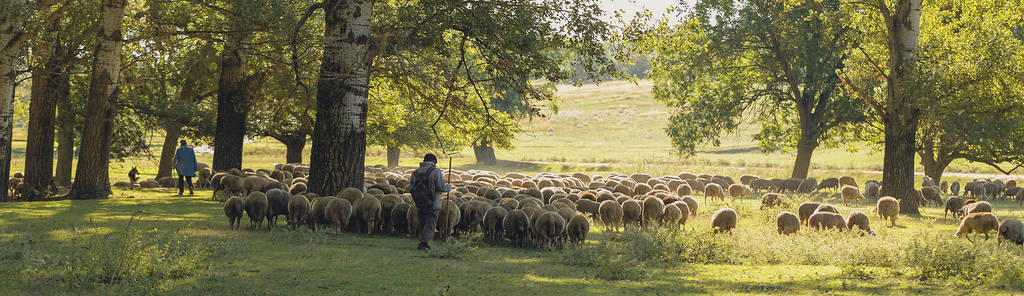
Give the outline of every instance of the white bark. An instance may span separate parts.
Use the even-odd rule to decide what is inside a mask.
[[[903,20],[907,25],[906,29],[900,32],[900,36],[899,37],[902,44],[903,53],[901,55],[905,63],[910,63],[916,56],[918,45],[918,41],[920,29],[920,20],[922,13],[923,0],[904,0],[908,1],[909,9],[910,10],[906,20]]]
[[[25,38],[19,38],[24,29],[24,22],[28,12],[26,8],[27,0],[5,0],[6,3],[2,4],[4,11],[0,12],[0,49],[0,187],[4,188],[2,200],[8,200],[7,189],[11,158],[11,145],[13,134],[13,105],[16,75],[16,64],[22,52]]]

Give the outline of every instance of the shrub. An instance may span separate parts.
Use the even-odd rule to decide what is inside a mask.
[[[605,239],[597,243],[564,250],[560,258],[561,263],[569,265],[583,267],[587,276],[608,281],[638,281],[647,278],[648,274],[643,262],[633,257],[621,244]]]
[[[444,259],[469,259],[476,258],[479,254],[479,249],[475,241],[468,239],[462,239],[450,237],[442,243],[434,246],[426,252],[428,257]]]

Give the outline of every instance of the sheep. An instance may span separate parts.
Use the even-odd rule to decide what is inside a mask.
[[[458,231],[469,233],[476,231],[477,227],[481,225],[485,215],[490,208],[490,205],[481,201],[471,201],[465,204],[460,215],[460,222],[458,226]]]
[[[622,215],[622,219],[623,227],[637,226],[641,225],[643,217],[643,207],[638,200],[630,199],[626,199],[621,205],[623,214]]]
[[[928,186],[920,189],[920,193],[921,192],[926,201],[932,201],[941,206],[943,202],[942,202],[939,188],[934,186]]]
[[[1003,198],[1014,198],[1020,192],[1022,188],[1018,187],[1012,187],[1012,188],[1005,189]]]
[[[249,216],[251,230],[254,230],[261,226],[268,207],[268,201],[266,195],[262,192],[257,191],[249,194],[244,201],[246,214]]]
[[[675,193],[676,191],[677,196],[682,196],[691,195],[693,190],[692,190],[691,186],[690,186],[686,184],[682,184],[676,189]]]
[[[240,228],[241,219],[244,211],[245,207],[241,198],[235,196],[231,196],[225,203],[224,206],[224,210],[225,214],[229,219],[231,229],[236,229]]]
[[[955,196],[955,195],[959,195],[961,186],[960,187],[960,183],[955,181],[950,186],[950,193]]]
[[[691,196],[682,196],[680,199],[681,201],[686,203],[690,211],[689,216],[696,216],[698,212],[699,205],[696,199]]]
[[[798,216],[791,212],[782,212],[777,215],[777,230],[778,234],[782,235],[786,235],[798,232],[799,231],[801,222]]]
[[[439,231],[440,237],[442,240],[446,240],[453,232],[454,228],[459,222],[461,218],[461,211],[457,204],[453,200],[447,199],[442,200],[442,207],[439,213],[437,227]]]
[[[323,210],[323,217],[325,224],[332,226],[335,233],[339,233],[349,225],[355,211],[353,206],[347,199],[331,198],[326,204]]]
[[[877,183],[873,182],[869,182],[865,184],[865,188],[864,193],[865,193],[865,197],[871,200],[877,200],[880,196],[880,185]]]
[[[620,223],[622,223],[623,215],[623,207],[614,201],[603,201],[599,207],[599,214],[601,221],[605,226],[607,231],[614,229],[615,232],[618,232]]]
[[[566,226],[565,230],[568,236],[570,243],[577,244],[583,243],[586,239],[586,237],[589,232],[590,225],[588,220],[584,216],[580,215],[574,215],[569,221]]]
[[[352,203],[352,213],[351,222],[358,233],[374,234],[372,233],[382,221],[382,207],[379,200],[371,195],[372,196],[365,196],[354,203]]]
[[[826,178],[821,181],[818,186],[818,189],[830,189],[833,191],[835,191],[839,189],[839,179],[835,178]]]
[[[756,192],[760,192],[763,190],[767,190],[771,188],[773,183],[769,180],[761,179],[754,179],[753,181],[752,179],[750,186],[752,190]]]
[[[210,167],[205,167],[199,169],[196,173],[197,177],[196,184],[195,184],[197,188],[210,188],[211,179],[213,175],[213,171]]]
[[[650,196],[643,200],[642,208],[643,206],[642,214],[642,218],[641,225],[646,226],[651,222],[656,222],[660,220],[660,217],[664,210],[665,206],[661,199],[656,197]]]
[[[994,198],[1000,194],[1005,189],[1004,185],[1001,185],[997,183],[992,182],[990,183],[986,183],[982,185],[984,189],[984,196]]]
[[[682,201],[681,201],[671,204],[673,205],[678,209],[680,210],[680,216],[678,220],[678,224],[682,225],[680,226],[685,226],[685,224],[691,215],[688,204]]]
[[[411,205],[404,203],[399,203],[392,208],[390,217],[392,229],[392,233],[401,235],[409,232],[409,223],[407,218],[407,214]]]
[[[1014,244],[1020,245],[1024,244],[1024,224],[1017,220],[1011,219],[1007,219],[1000,223],[998,230],[997,245],[1001,245],[1001,243],[1004,239]]]
[[[713,183],[709,183],[705,185],[704,191],[705,203],[707,203],[708,196],[713,199],[717,198],[724,202],[724,194],[723,189],[719,184]]]
[[[305,193],[308,189],[308,185],[304,183],[301,182],[292,184],[288,191],[293,195]]]
[[[853,200],[854,201],[863,201],[864,197],[856,186],[844,185],[841,190],[841,195],[845,205],[849,206],[849,201]]]
[[[247,195],[251,193],[256,191],[260,191],[266,186],[270,184],[272,180],[266,177],[261,176],[257,175],[249,176],[243,179],[243,193]]]
[[[673,204],[669,204],[664,206],[662,212],[661,212],[658,220],[660,225],[663,226],[672,224],[676,224],[678,222],[682,215],[681,211],[678,207]]]
[[[960,197],[954,197],[950,197],[946,200],[944,212],[944,220],[946,217],[947,213],[952,213],[955,219],[960,219],[960,210],[964,204],[964,199]]]
[[[392,233],[394,227],[391,218],[393,217],[392,212],[397,205],[403,203],[403,200],[397,195],[393,194],[384,195],[380,200],[381,206],[381,221],[379,229],[381,233]]]
[[[240,195],[243,191],[243,179],[237,175],[223,175],[220,181],[214,189],[212,199],[216,199],[217,192],[222,190],[224,191],[228,191],[230,195],[234,195],[239,194]],[[140,186],[146,189],[146,186],[140,182]]]
[[[864,232],[871,235],[875,235],[874,231],[870,228],[869,224],[870,222],[868,216],[864,213],[860,211],[852,211],[849,215],[846,220],[846,227],[850,230],[854,230],[855,226]]]
[[[962,207],[961,212],[961,216],[975,213],[988,212],[992,212],[992,208],[991,204],[985,201],[979,201],[977,202],[967,203]]]
[[[744,185],[748,185],[748,186],[752,185],[751,183],[755,180],[760,179],[760,177],[753,175],[742,175],[740,178],[740,183],[742,183]]]
[[[1012,188],[1017,187],[1017,181],[1015,180],[1008,180],[1005,184],[1005,189],[1009,189]]]
[[[831,212],[819,211],[811,215],[808,219],[808,225],[816,230],[829,229],[835,229],[839,231],[847,230],[846,222],[840,214]]]
[[[514,246],[523,246],[529,233],[529,218],[526,213],[526,212],[521,209],[511,211],[503,220],[502,225],[505,237],[509,239]]]
[[[576,209],[580,212],[585,214],[589,214],[591,218],[595,218],[598,216],[599,212],[600,203],[587,199],[580,199],[575,202]]]
[[[317,230],[320,226],[330,224],[325,217],[325,210],[328,204],[332,200],[337,198],[329,195],[329,197],[314,198],[310,203],[311,210],[307,219],[307,224],[312,230]]]
[[[288,212],[288,205],[292,197],[292,195],[286,191],[278,189],[273,189],[265,193],[268,201],[268,206],[266,214],[268,225],[268,229],[271,229],[276,226],[278,215],[285,215],[287,218]]]
[[[974,232],[976,237],[979,233],[985,235],[985,239],[988,240],[989,238],[988,232],[993,230],[998,232],[999,226],[998,218],[993,214],[989,212],[983,212],[979,213],[975,213],[966,215],[961,222],[961,223],[954,235],[957,238],[961,238],[966,237],[971,243],[975,242],[968,235]]]
[[[750,188],[744,185],[740,184],[733,184],[728,187],[730,196],[734,199],[739,198],[749,197],[753,194]]]
[[[729,208],[722,208],[717,211],[712,215],[711,222],[711,227],[714,231],[714,233],[718,233],[727,232],[731,234],[731,230],[736,226],[738,216],[736,212]]]
[[[839,211],[833,206],[829,204],[821,204],[815,209],[814,213],[821,212],[829,212],[839,214]]]
[[[160,185],[161,188],[175,188],[177,185],[177,178],[171,177],[163,177],[158,179],[157,180],[157,181]]]
[[[1016,195],[1016,199],[1018,200],[1019,205],[1024,204],[1024,189],[1020,190],[1019,190]]]
[[[799,193],[807,194],[808,193],[812,193],[816,188],[817,190],[817,182],[815,178],[809,178],[802,180],[798,186],[797,191]]]
[[[760,210],[763,210],[767,208],[772,208],[776,206],[781,206],[784,198],[787,196],[777,193],[767,193],[762,196]]]
[[[847,185],[859,188],[854,178],[849,176],[841,176],[839,179],[839,186],[842,186]]]
[[[802,202],[798,207],[798,212],[801,224],[806,224],[808,219],[817,209],[821,204],[817,202]]]
[[[943,194],[948,194],[949,192],[949,185],[947,181],[941,181],[940,185],[940,189]]]
[[[895,221],[900,210],[899,201],[892,197],[887,196],[879,199],[876,205],[876,211],[879,216],[884,220],[890,220],[891,226],[895,226]]]
[[[489,208],[484,215],[483,222],[484,236],[494,241],[496,241],[500,239],[503,233],[503,221],[508,212],[505,208],[498,206]]]
[[[539,215],[536,222],[533,226],[533,230],[539,240],[539,246],[543,248],[547,248],[556,243],[560,245],[562,236],[565,230],[566,222],[561,216],[553,212],[546,212]]]
[[[344,189],[337,193],[336,197],[348,200],[350,203],[354,204],[360,199],[364,197],[362,191],[355,188],[349,187]]]
[[[407,229],[408,227],[409,234],[417,238],[422,229],[422,225],[420,223],[418,213],[418,208],[414,206],[409,206],[406,215]]]

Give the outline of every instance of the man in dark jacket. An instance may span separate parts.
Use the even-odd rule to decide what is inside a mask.
[[[408,192],[413,192],[415,200],[417,193],[416,189],[417,185],[422,185],[421,189],[426,196],[422,200],[417,200],[416,205],[421,225],[419,250],[427,250],[430,248],[429,243],[434,236],[439,213],[442,208],[441,192],[447,192],[451,190],[451,186],[445,182],[442,171],[436,167],[437,157],[432,154],[426,154],[419,168],[414,171],[411,176],[409,182],[410,183]]]

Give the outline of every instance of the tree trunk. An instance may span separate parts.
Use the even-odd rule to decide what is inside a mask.
[[[885,126],[885,133],[882,195],[895,197],[901,200],[901,214],[919,214],[914,187],[914,173],[915,141],[918,124],[919,111],[914,105],[914,74],[916,70],[914,64],[917,48],[921,12],[922,0],[898,0],[892,15],[884,15],[888,31],[888,44],[890,73],[887,78],[886,110],[880,116]]]
[[[939,184],[941,181],[942,175],[944,171],[952,161],[952,156],[949,151],[942,149],[935,149],[934,141],[922,141],[923,148],[918,151],[918,156],[921,157],[921,163],[924,168],[924,172],[926,176],[932,179],[935,184]]]
[[[55,176],[55,181],[57,186],[71,186],[71,181],[72,165],[74,154],[75,131],[74,129],[76,122],[74,114],[72,111],[69,93],[70,89],[70,81],[66,79],[63,83],[62,90],[64,93],[58,100],[58,109],[57,120],[58,124],[57,131],[57,162]]]
[[[814,131],[809,128],[801,128],[801,138],[798,143],[797,148],[797,155],[792,173],[790,178],[797,179],[806,179],[808,175],[812,156],[814,151],[818,145],[816,137],[814,137]]]
[[[306,140],[304,136],[300,137],[294,137],[283,142],[286,146],[286,163],[302,163],[302,155],[306,142]]]
[[[45,198],[53,182],[53,161],[56,108],[62,80],[66,80],[66,62],[60,57],[59,40],[49,39],[54,37],[44,37],[33,50],[37,60],[45,62],[33,69],[27,141],[26,145],[25,174],[23,197],[28,200],[37,200]],[[56,30],[56,26],[50,26],[49,30]]]
[[[323,196],[333,195],[345,187],[362,188],[365,159],[367,102],[370,72],[373,58],[370,52],[373,0],[325,0],[324,4],[325,18],[325,31],[324,50],[319,77],[317,97],[317,110],[313,136],[313,144],[310,165],[310,190]]]
[[[116,104],[119,92],[119,78],[121,62],[122,37],[122,29],[126,0],[104,0],[100,8],[97,36],[97,45],[95,51],[87,105],[87,114],[83,131],[83,139],[73,185],[68,197],[74,199],[84,199],[107,198],[111,193],[109,179],[109,168],[110,148]]]
[[[17,76],[16,65],[24,44],[24,31],[23,25],[28,12],[26,8],[28,0],[7,0],[3,5],[5,10],[3,16],[0,20],[0,44],[5,45],[0,47],[0,189],[3,193],[1,200],[9,202],[8,190],[9,184],[11,157],[11,145],[13,134],[13,105]]]
[[[493,165],[497,165],[497,160],[494,152],[494,148],[490,145],[489,140],[485,138],[486,139],[482,139],[477,143],[473,144],[474,153],[476,160],[478,164]]]
[[[389,146],[385,149],[387,149],[387,163],[389,168],[398,167],[399,165],[400,153],[401,151],[399,147],[395,146]]]
[[[173,158],[177,148],[182,128],[181,123],[173,122],[165,129],[165,136],[161,152],[157,175],[156,175],[155,179],[159,180],[160,178],[167,177],[172,177],[173,163]]]
[[[221,71],[218,85],[217,112],[214,145],[213,169],[218,171],[227,170],[234,168],[241,169],[242,163],[242,156],[247,114],[249,110],[247,94],[245,87],[246,61],[242,51],[242,44],[247,37],[234,33],[224,45],[220,63]]]

